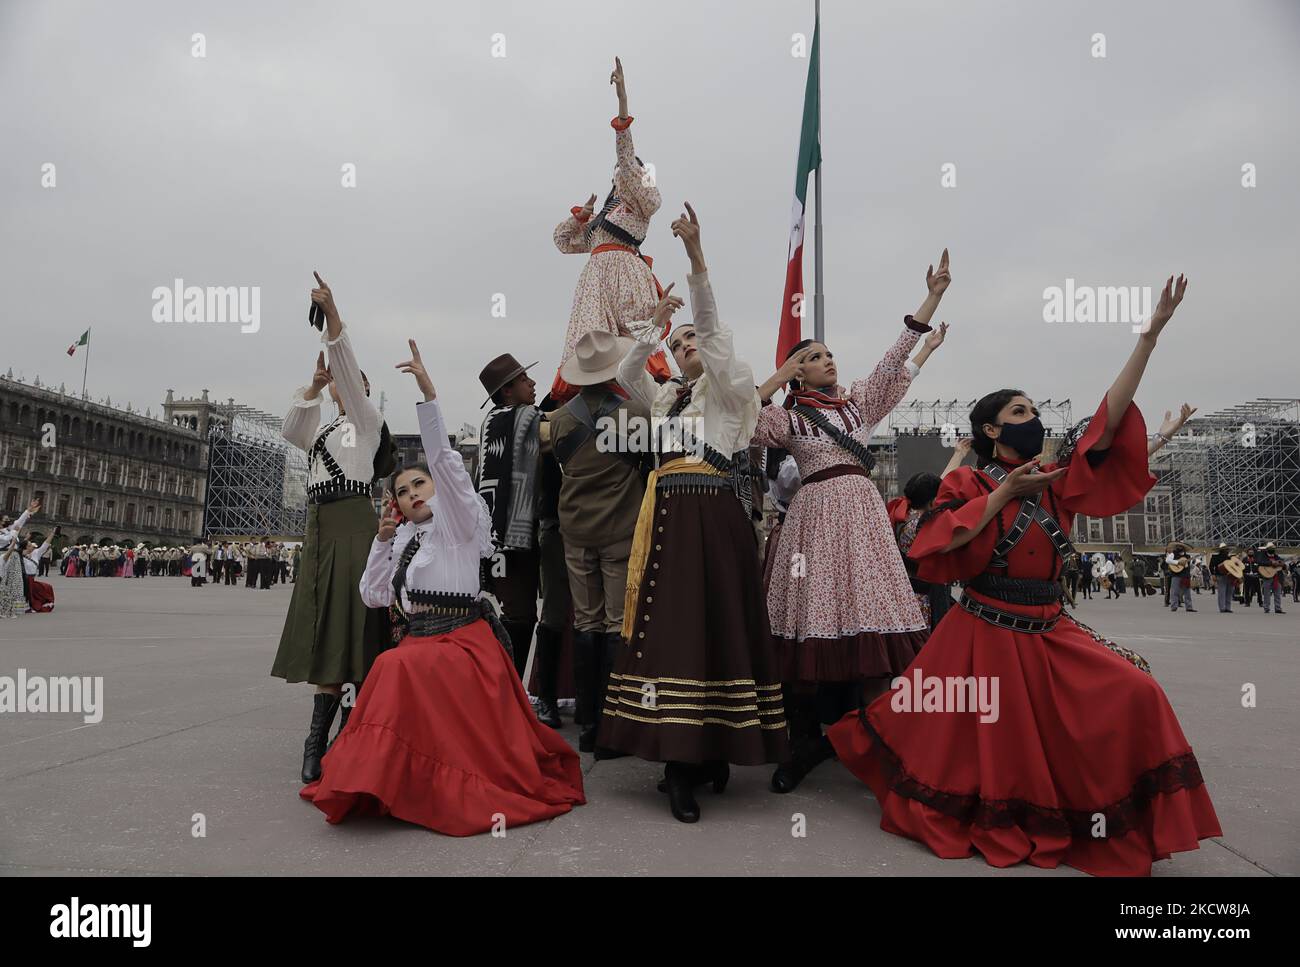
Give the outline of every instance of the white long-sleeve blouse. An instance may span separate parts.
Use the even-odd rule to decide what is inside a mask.
[[[433,514],[419,525],[408,521],[400,525],[392,541],[374,539],[360,587],[361,596],[367,607],[387,607],[395,602],[393,579],[407,545],[418,536],[419,545],[408,567],[400,605],[408,612],[421,610],[420,602],[412,600],[410,592],[479,594],[479,561],[493,554],[490,516],[485,502],[475,490],[459,453],[451,447],[437,400],[417,404],[420,433],[435,492],[428,505]]]
[[[326,332],[321,339],[327,349],[330,370],[347,414],[324,426],[320,426],[320,394],[311,400],[306,397],[311,387],[301,387],[295,392],[291,407],[283,422],[282,437],[309,454],[308,496],[339,491],[369,496],[374,475],[374,460],[381,438],[382,416],[366,395],[361,371],[344,324],[339,336],[331,341]]]

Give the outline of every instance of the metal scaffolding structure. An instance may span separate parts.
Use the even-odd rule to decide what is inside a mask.
[[[214,539],[249,537],[302,539],[306,526],[307,455],[281,437],[282,419],[244,405],[214,405],[209,423],[209,474],[203,531]]]
[[[958,438],[970,436],[970,414],[977,401],[933,401],[909,400],[899,404],[889,415],[887,427],[893,434],[912,435],[925,435],[943,432],[945,427],[952,427]],[[1062,436],[1072,425],[1070,400],[1055,401],[1049,400],[1035,402],[1049,437]]]
[[[898,437],[903,436],[942,436],[947,432],[953,441],[970,436],[970,414],[977,401],[933,401],[910,400],[900,403],[889,415],[887,421],[874,432],[870,448],[877,461],[872,476],[885,498],[899,495],[904,482],[898,478]],[[1068,399],[1063,401],[1046,400],[1036,403],[1049,440],[1045,448],[1045,457],[1055,452],[1052,440],[1060,441],[1071,426],[1071,404]]]
[[[1206,543],[1258,544],[1270,540],[1284,546],[1300,546],[1300,399],[1259,398],[1188,422],[1188,438],[1180,437],[1152,462],[1161,471],[1161,486],[1166,485],[1165,466],[1169,466],[1169,487],[1173,500],[1175,525],[1189,528],[1179,534],[1184,539]],[[1201,520],[1201,529],[1192,534]]]

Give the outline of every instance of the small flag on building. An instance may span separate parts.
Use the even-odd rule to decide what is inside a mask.
[[[75,355],[75,352],[78,347],[88,345],[90,330],[88,329],[83,333],[79,339],[68,348],[67,353],[70,356]]]

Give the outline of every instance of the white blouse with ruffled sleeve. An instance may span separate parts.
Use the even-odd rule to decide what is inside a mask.
[[[479,595],[479,560],[492,556],[491,521],[486,504],[474,488],[460,454],[451,447],[439,405],[435,400],[417,404],[420,433],[435,492],[427,506],[433,514],[422,523],[403,522],[390,543],[374,539],[360,587],[361,596],[367,607],[386,607],[394,603],[393,578],[407,545],[418,536],[419,544],[409,565],[400,605],[408,612],[420,610],[420,605],[411,601],[408,591]]]

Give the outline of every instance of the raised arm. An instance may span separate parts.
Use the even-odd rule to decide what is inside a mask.
[[[326,320],[326,329],[321,338],[329,353],[329,374],[335,384],[346,411],[347,418],[360,431],[378,431],[382,423],[382,417],[366,395],[364,380],[345,326],[335,304],[331,289],[315,272],[319,287],[312,291],[312,300],[324,309]]]
[[[698,216],[687,201],[686,210],[672,224],[673,234],[682,240],[691,262],[691,274],[688,278],[697,349],[703,370],[710,376],[710,386],[719,391],[719,402],[746,405],[752,402],[757,409],[758,397],[752,367],[736,358],[731,331],[719,322],[716,305],[702,249]]]
[[[661,330],[652,324],[637,336],[636,341],[620,363],[617,375],[618,384],[635,400],[648,410],[652,407],[659,387],[646,370],[646,363],[661,341]]]
[[[41,507],[41,501],[38,499],[33,499],[28,506],[18,518],[11,524],[7,530],[13,533],[16,541],[18,534],[34,514],[38,513]]]
[[[1183,403],[1178,414],[1174,416],[1170,411],[1166,411],[1164,421],[1156,433],[1148,441],[1148,456],[1152,455],[1168,443],[1172,442],[1172,439],[1196,410],[1187,403]]]
[[[291,406],[283,421],[281,436],[299,449],[308,450],[312,447],[320,421],[319,407],[321,389],[330,382],[323,351],[319,353],[313,378],[310,384],[295,391]]]
[[[849,395],[860,410],[866,424],[873,425],[880,423],[902,399],[919,368],[906,357],[915,345],[924,329],[913,324],[913,317],[907,317],[905,329],[867,378],[854,381],[850,389]]]
[[[1128,360],[1107,394],[1107,418],[1106,425],[1095,446],[1098,451],[1107,449],[1132,401],[1151,355],[1161,332],[1184,297],[1188,282],[1185,276],[1179,274],[1176,284],[1173,276],[1169,277],[1148,325],[1144,327]]]
[[[640,217],[647,220],[659,209],[662,203],[661,194],[646,171],[637,160],[629,128],[634,119],[628,114],[626,89],[621,61],[616,57],[615,68],[609,81],[616,87],[619,101],[619,115],[610,122],[616,132],[616,170],[614,179],[617,196],[621,202]]]
[[[415,377],[425,401],[417,405],[417,414],[424,453],[435,485],[434,506],[442,518],[450,538],[457,543],[468,543],[478,536],[487,539],[490,523],[484,502],[477,492],[459,453],[451,447],[435,389],[424,366],[414,339],[408,341],[412,356],[410,360],[396,365],[398,369]]]
[[[940,477],[942,479],[962,465],[966,457],[971,452],[973,441],[969,438],[965,438],[957,441],[953,448],[953,453],[943,471],[941,472]]]
[[[904,318],[905,329],[868,378],[854,382],[849,394],[861,411],[866,422],[873,425],[882,421],[902,399],[910,384],[932,352],[943,343],[947,330],[946,323],[933,333],[929,324],[951,280],[949,251],[945,248],[942,252],[937,272],[933,264],[928,266],[926,275],[927,295],[915,313]],[[927,334],[926,342],[913,361],[906,358],[922,334]]]

